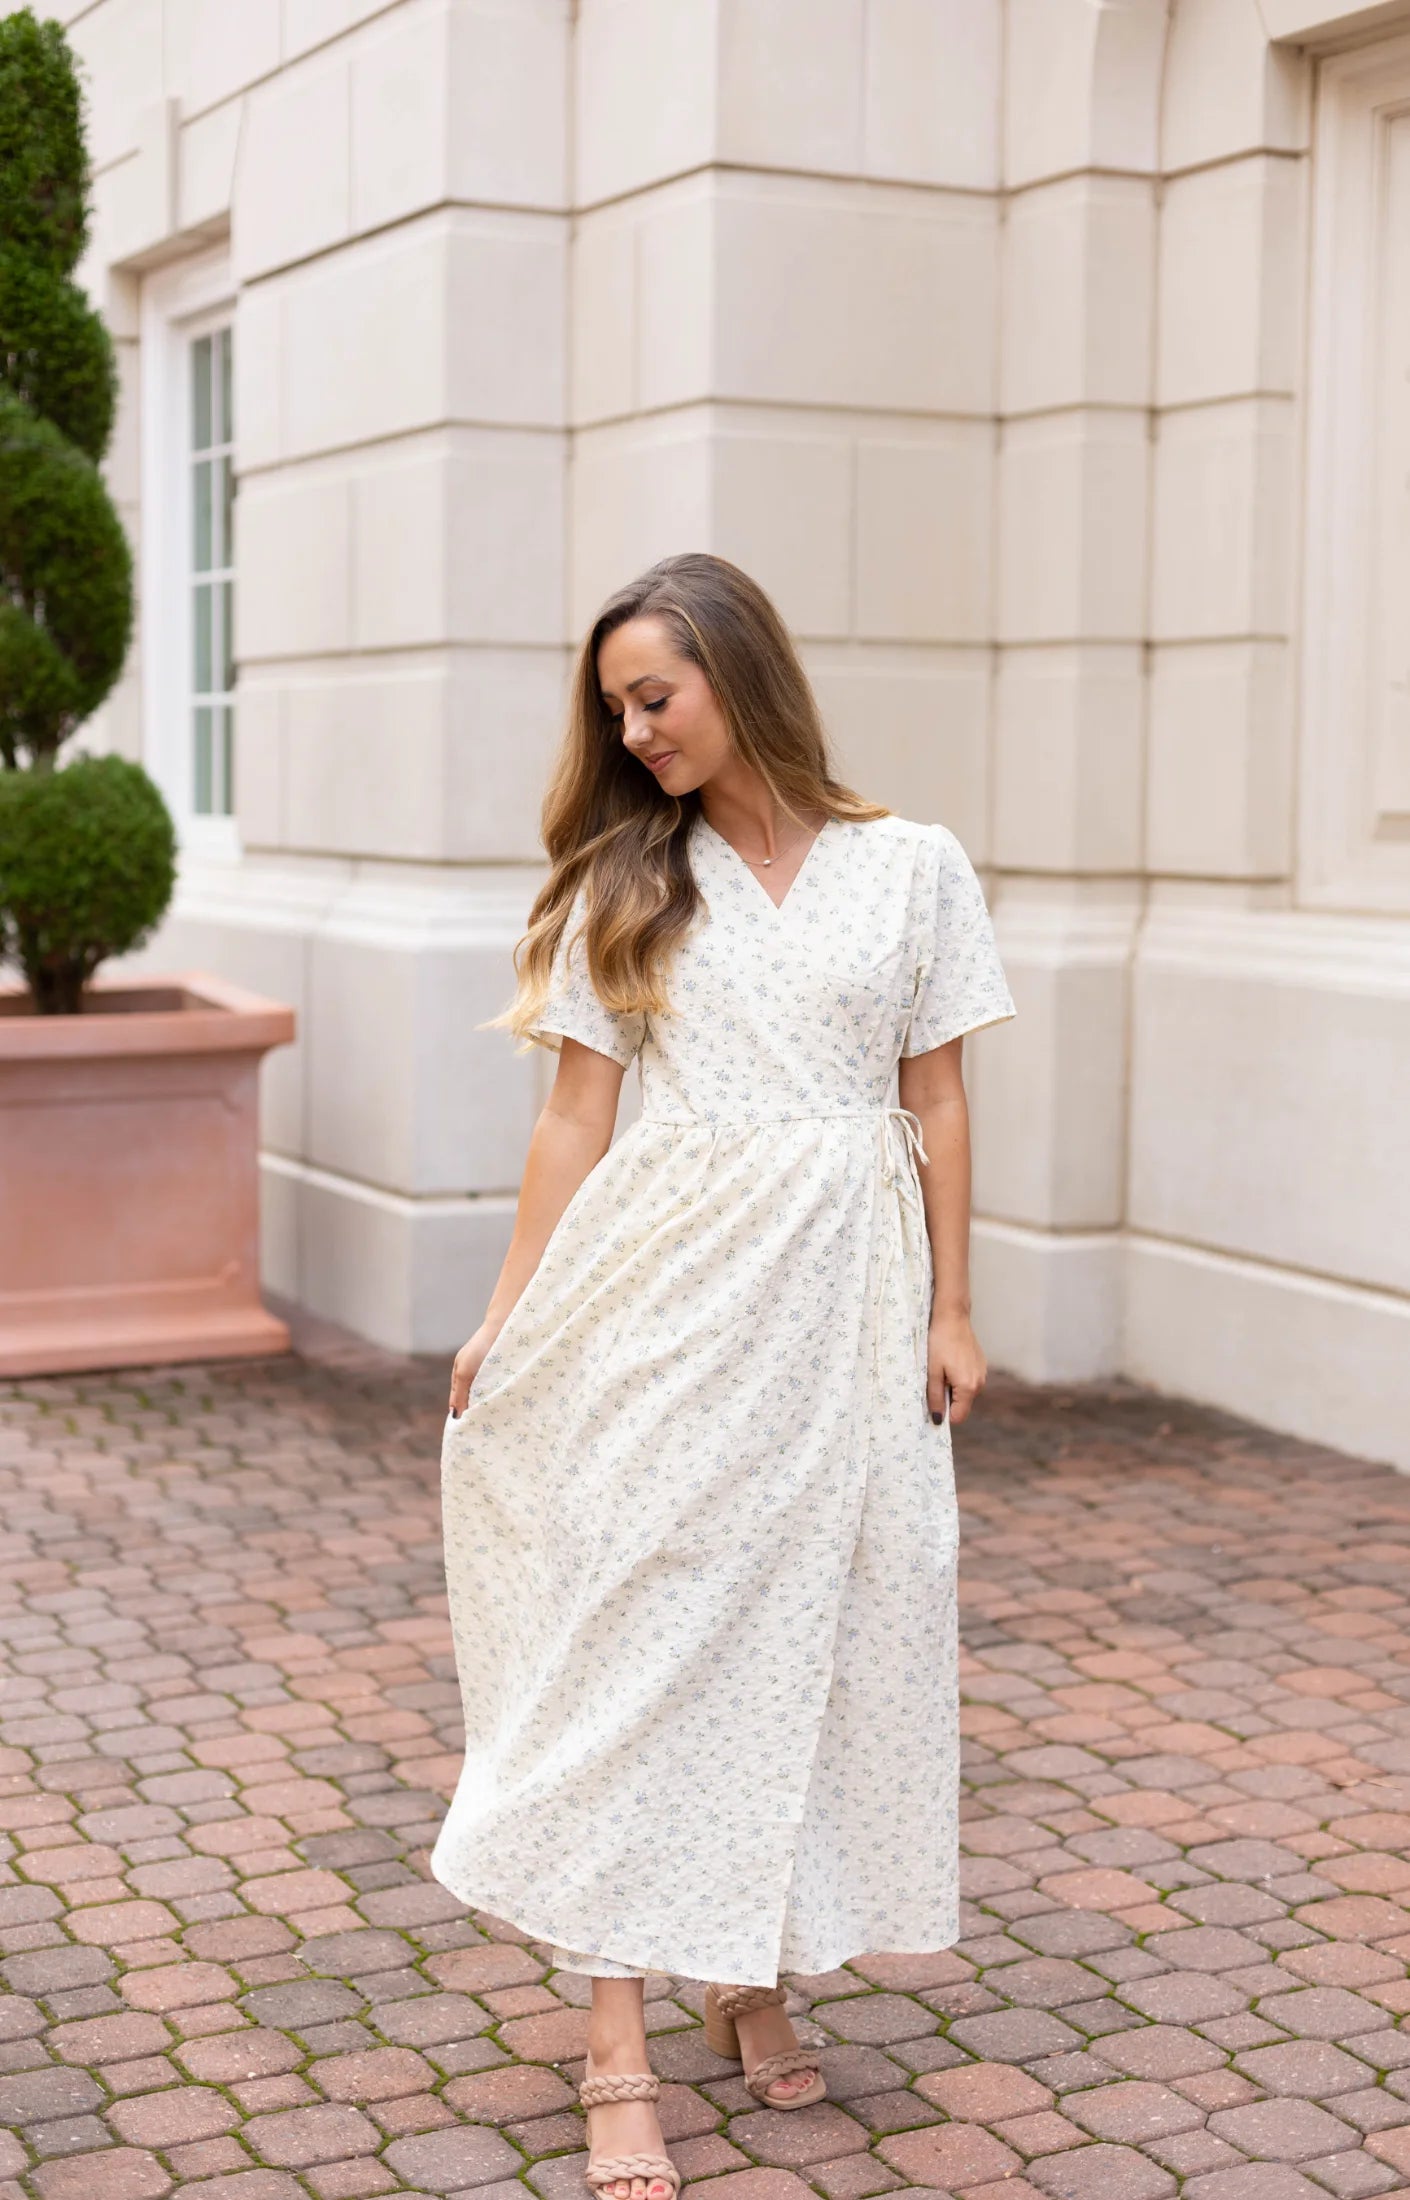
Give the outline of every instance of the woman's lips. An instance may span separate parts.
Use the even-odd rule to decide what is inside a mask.
[[[676,752],[672,751],[662,752],[653,757],[649,756],[644,759],[648,768],[658,772],[666,766],[673,758]]]

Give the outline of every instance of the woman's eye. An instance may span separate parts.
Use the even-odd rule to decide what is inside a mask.
[[[655,712],[664,708],[668,698],[662,698],[656,701],[648,703],[643,706],[647,711]]]

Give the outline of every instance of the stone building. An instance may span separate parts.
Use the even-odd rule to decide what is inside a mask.
[[[966,1049],[976,1120],[975,1318],[992,1363],[1037,1378],[1119,1372],[1410,1467],[1410,25],[1410,0],[233,0],[51,0],[87,67],[98,220],[85,275],[119,339],[127,400],[110,472],[141,552],[141,640],[97,737],[147,760],[184,820],[180,899],[147,964],[214,968],[293,1002],[302,1038],[265,1072],[268,1284],[390,1345],[447,1350],[474,1328],[506,1240],[519,1164],[549,1063],[475,1027],[507,999],[510,952],[541,870],[536,821],[572,644],[609,588],[667,551],[712,547],[756,573],[798,634],[850,779],[903,813],[951,825],[984,877],[1020,1015]]]

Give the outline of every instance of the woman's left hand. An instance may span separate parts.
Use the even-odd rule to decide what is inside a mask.
[[[927,1404],[933,1419],[939,1419],[944,1412],[946,1386],[950,1393],[949,1419],[952,1427],[965,1421],[987,1378],[987,1364],[967,1315],[936,1315],[929,1324]]]

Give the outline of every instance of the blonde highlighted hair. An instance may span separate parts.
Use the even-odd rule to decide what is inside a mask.
[[[579,893],[583,893],[587,973],[602,1004],[613,1013],[669,1013],[666,970],[701,901],[687,857],[687,838],[701,806],[698,795],[670,796],[626,749],[603,699],[596,666],[606,636],[631,620],[652,615],[664,624],[679,655],[697,666],[710,686],[738,756],[758,773],[788,818],[802,823],[801,812],[862,821],[890,814],[884,806],[868,802],[834,776],[815,698],[786,628],[764,590],[736,565],[708,553],[687,553],[664,559],[616,592],[600,610],[577,658],[566,730],[542,807],[541,834],[551,865],[513,957],[519,989],[508,1009],[479,1028],[507,1027],[525,1043],[546,1002],[556,952]]]

